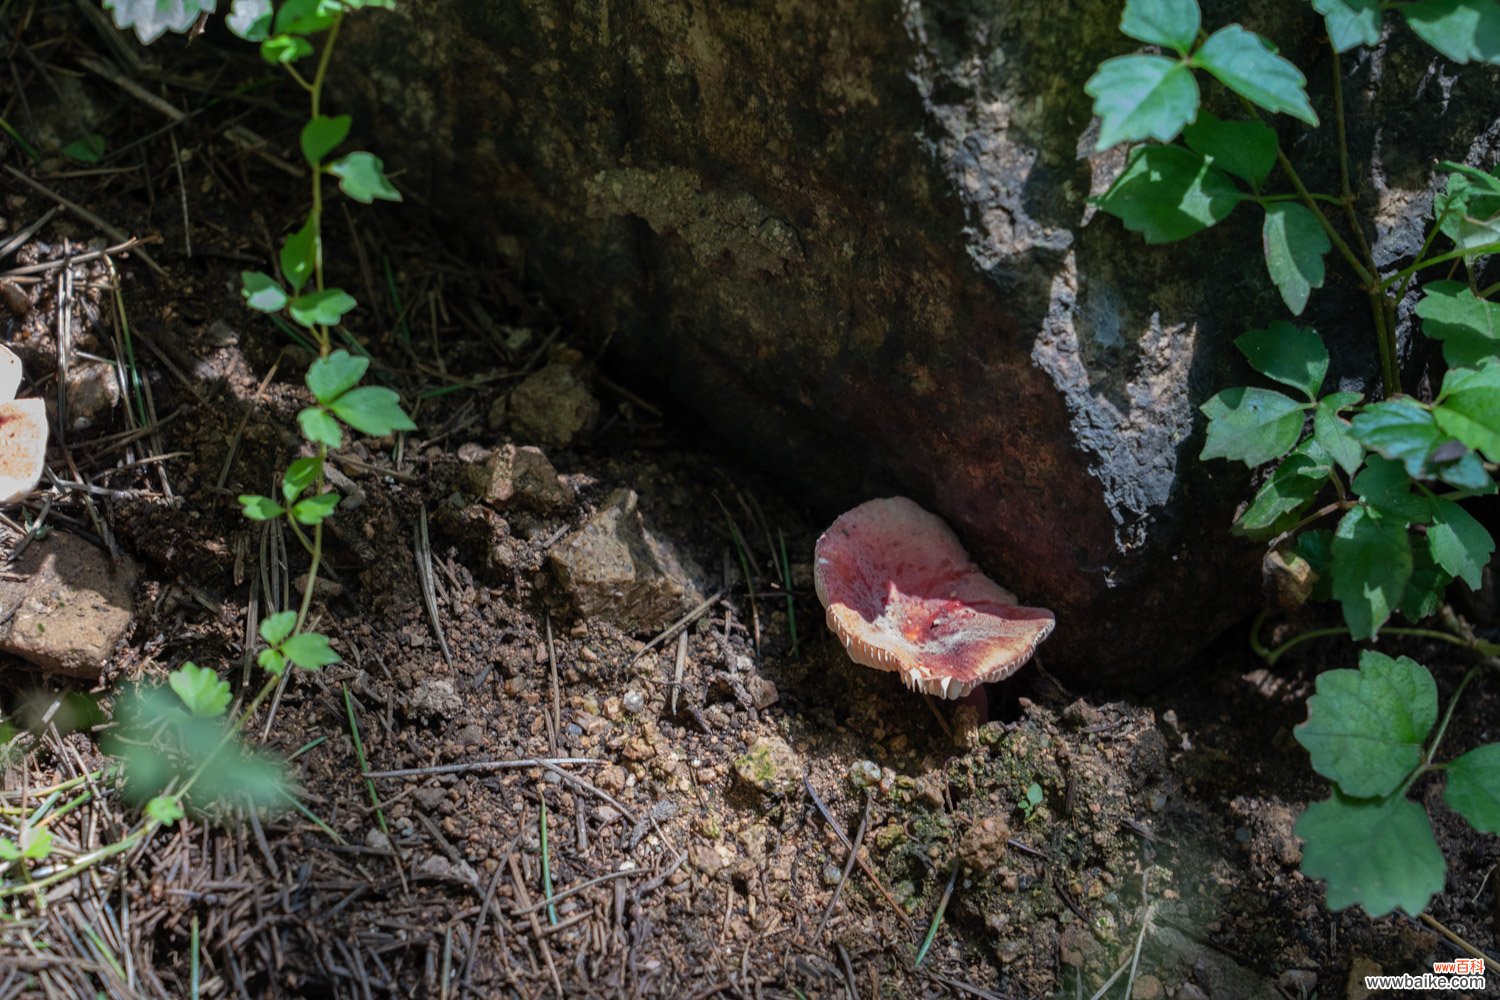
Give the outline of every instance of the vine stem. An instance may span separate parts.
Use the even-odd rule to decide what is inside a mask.
[[[1262,645],[1259,637],[1261,628],[1268,613],[1266,609],[1262,609],[1252,624],[1249,643],[1253,651],[1269,666],[1273,665],[1286,653],[1297,646],[1314,639],[1349,634],[1348,626],[1331,627],[1311,630],[1301,634],[1272,649]],[[1481,640],[1468,640],[1439,630],[1410,627],[1385,627],[1380,630],[1381,634],[1421,638],[1448,643],[1488,657],[1500,655],[1500,644],[1492,643]]]

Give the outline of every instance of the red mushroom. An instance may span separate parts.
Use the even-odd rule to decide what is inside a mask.
[[[1006,678],[1026,662],[1055,626],[1054,614],[1045,609],[1020,606],[1016,596],[983,575],[946,523],[912,501],[899,497],[868,501],[839,517],[816,543],[814,576],[817,593],[827,612],[827,622],[856,663],[899,673],[908,688],[951,699],[963,698],[981,685]]]
[[[48,428],[45,407],[41,399],[14,400],[14,396],[21,380],[21,365],[19,359],[7,348],[0,346],[0,503],[9,503],[27,494],[36,486],[44,467]]]

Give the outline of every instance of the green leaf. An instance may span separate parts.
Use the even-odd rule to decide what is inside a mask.
[[[290,463],[283,477],[282,492],[286,502],[290,504],[315,483],[322,470],[322,459],[318,456],[298,458]]]
[[[1313,417],[1314,439],[1346,474],[1353,475],[1364,459],[1364,448],[1354,435],[1350,424],[1338,415],[1339,404],[1332,395],[1319,401]]]
[[[352,119],[349,115],[329,116],[320,115],[309,120],[302,128],[300,135],[300,146],[305,160],[310,166],[317,168],[325,157],[346,138],[350,130]]]
[[[1122,142],[1131,142],[1152,138],[1167,142],[1175,138],[1196,113],[1200,99],[1199,88],[1191,70],[1182,60],[1155,55],[1136,54],[1116,57],[1104,61],[1085,85],[1085,93],[1094,98],[1093,111],[1101,122],[1096,148],[1102,150]]]
[[[104,9],[111,11],[116,26],[122,30],[133,29],[141,43],[148,45],[168,31],[183,33],[189,30],[201,15],[213,13],[216,0],[104,0]]]
[[[341,7],[339,0],[285,0],[275,15],[275,31],[280,34],[313,35],[330,28]]]
[[[1248,331],[1235,340],[1235,344],[1254,369],[1274,380],[1298,389],[1311,400],[1315,400],[1326,376],[1329,364],[1329,355],[1319,335],[1312,328],[1300,328],[1284,321],[1274,321],[1267,328]]]
[[[1441,448],[1430,457],[1429,463],[1439,480],[1456,488],[1476,495],[1493,493],[1497,490],[1495,483],[1486,470],[1483,461],[1475,452],[1468,450],[1451,461],[1440,461],[1446,453]],[[1459,442],[1453,444],[1461,446]]]
[[[314,51],[310,42],[304,37],[293,35],[278,34],[268,38],[261,43],[261,56],[270,65],[287,65],[311,55]]]
[[[1442,341],[1444,358],[1450,367],[1473,367],[1500,353],[1500,305],[1477,297],[1464,283],[1452,281],[1435,281],[1424,286],[1422,299],[1416,305],[1416,312],[1422,321],[1422,331],[1429,337]]]
[[[299,502],[291,509],[292,516],[301,524],[311,526],[319,523],[333,514],[341,498],[337,492],[328,492]]]
[[[351,199],[366,204],[379,200],[399,202],[403,197],[391,184],[385,174],[382,160],[369,152],[358,151],[347,154],[327,167],[330,173],[339,179],[341,190]]]
[[[1194,65],[1206,69],[1228,88],[1253,103],[1270,111],[1286,113],[1316,127],[1319,121],[1307,98],[1304,75],[1292,63],[1277,54],[1269,43],[1237,24],[1231,24],[1213,33],[1192,57]]]
[[[1324,16],[1329,39],[1335,50],[1342,53],[1362,44],[1372,46],[1378,43],[1380,37],[1381,9],[1380,0],[1312,0],[1313,9]]]
[[[1418,479],[1426,477],[1428,459],[1447,438],[1439,429],[1432,413],[1416,401],[1405,397],[1373,403],[1352,419],[1352,432],[1361,444],[1385,458],[1400,461],[1411,478]]]
[[[1328,466],[1302,454],[1292,454],[1276,468],[1235,523],[1235,532],[1252,538],[1267,537],[1279,533],[1286,518],[1304,509],[1327,484]]]
[[[20,860],[22,856],[22,850],[10,837],[0,836],[0,861],[14,862]]]
[[[1097,203],[1102,210],[1120,219],[1128,230],[1142,233],[1148,243],[1157,244],[1183,239],[1224,219],[1246,195],[1237,188],[1229,177],[1201,154],[1179,146],[1147,145],[1133,151],[1125,169]]]
[[[1327,881],[1327,907],[1334,912],[1358,903],[1374,918],[1399,908],[1414,916],[1424,910],[1434,895],[1443,889],[1447,869],[1426,814],[1418,804],[1402,796],[1383,800],[1355,800],[1335,791],[1330,799],[1309,806],[1295,824],[1293,833],[1305,842],[1300,869],[1306,876]]]
[[[247,752],[225,752],[217,762],[216,766],[205,773],[194,791],[214,801],[247,800],[254,807],[272,807],[284,802],[290,795],[283,764],[267,754]]]
[[[268,497],[257,495],[241,495],[237,498],[242,505],[244,515],[251,520],[261,521],[272,520],[279,517],[285,513],[285,509]]]
[[[1411,494],[1412,482],[1401,463],[1378,456],[1369,456],[1364,469],[1352,481],[1353,492],[1378,513],[1408,523],[1425,521],[1430,514],[1425,498]]]
[[[310,216],[300,229],[287,237],[283,244],[280,256],[280,262],[283,275],[295,294],[301,291],[314,272],[316,257],[316,245],[314,221]]]
[[[1410,621],[1419,622],[1436,613],[1442,605],[1448,585],[1452,582],[1453,577],[1437,565],[1432,558],[1430,546],[1419,543],[1412,545],[1413,569],[1398,607],[1399,612]]]
[[[1212,159],[1215,165],[1258,188],[1264,183],[1276,161],[1278,141],[1275,131],[1261,122],[1221,120],[1206,110],[1200,110],[1196,120],[1183,130],[1183,138],[1190,148]]]
[[[179,799],[174,796],[159,795],[150,799],[144,806],[145,813],[159,823],[165,826],[171,826],[184,817],[185,813]]]
[[[262,272],[252,271],[245,271],[241,273],[242,281],[242,295],[249,307],[258,311],[273,313],[285,307],[288,301],[286,293],[272,277]]]
[[[1293,552],[1308,563],[1317,579],[1307,598],[1311,601],[1332,601],[1331,581],[1332,575],[1332,546],[1333,532],[1327,528],[1301,532],[1292,544]]]
[[[1446,374],[1433,414],[1438,426],[1470,447],[1482,452],[1490,462],[1500,461],[1500,362],[1491,361],[1476,369],[1450,369]]]
[[[61,150],[62,155],[85,164],[95,164],[99,163],[106,149],[106,139],[98,133],[89,133],[70,143]]]
[[[368,368],[370,359],[351,355],[341,348],[313,362],[306,375],[306,383],[319,403],[328,404],[358,384]]]
[[[279,647],[291,635],[296,623],[297,614],[293,611],[283,611],[269,616],[262,620],[259,626],[259,633],[262,639],[271,647]]]
[[[247,41],[258,43],[263,42],[270,36],[273,14],[271,0],[233,0],[231,10],[225,21],[227,27],[237,36]]]
[[[169,685],[193,715],[200,718],[215,718],[223,714],[232,698],[228,682],[221,680],[213,670],[199,667],[191,661],[185,661],[177,670],[170,672],[168,680]]]
[[[1480,589],[1482,571],[1495,551],[1495,542],[1483,525],[1459,505],[1451,500],[1433,496],[1430,500],[1432,524],[1426,532],[1434,561],[1453,577],[1461,579],[1473,590]]]
[[[345,314],[352,310],[358,304],[352,296],[340,289],[331,288],[300,295],[290,301],[288,308],[293,319],[307,328],[337,325]]]
[[[1142,42],[1176,49],[1185,54],[1193,47],[1199,31],[1201,15],[1197,0],[1127,0],[1120,25],[1120,31],[1127,36]]]
[[[1449,59],[1459,63],[1474,61],[1493,63],[1500,62],[1500,6],[1493,0],[1418,0],[1418,2],[1401,4],[1398,9],[1411,29],[1430,46]]]
[[[308,670],[316,670],[323,666],[341,662],[341,657],[331,649],[328,638],[320,633],[304,632],[289,638],[281,647],[281,651],[285,658],[298,666]]]
[[[305,439],[314,444],[321,444],[333,449],[339,449],[343,443],[342,429],[336,419],[326,410],[320,407],[306,407],[296,415],[299,426]]]
[[[1434,216],[1439,222],[1440,231],[1449,237],[1459,249],[1465,250],[1500,243],[1500,179],[1491,174],[1458,164],[1443,164],[1454,169],[1449,175],[1445,191],[1434,199]]]
[[[1356,641],[1373,638],[1400,602],[1413,566],[1408,530],[1405,524],[1381,518],[1362,505],[1350,510],[1339,522],[1332,543],[1331,594],[1339,602],[1352,638]]]
[[[260,666],[268,672],[279,677],[285,670],[285,657],[275,649],[265,649],[258,654],[257,661]]]
[[[1438,717],[1437,687],[1428,669],[1405,656],[1395,658],[1367,649],[1361,653],[1359,670],[1339,669],[1322,672],[1316,679],[1316,693],[1308,698],[1308,719],[1294,729],[1294,737],[1309,752],[1314,770],[1336,783],[1344,794],[1355,797],[1381,797],[1393,792],[1421,762],[1423,747]]]
[[[1298,203],[1284,201],[1267,204],[1262,236],[1263,252],[1269,274],[1289,310],[1299,316],[1305,308],[1311,289],[1322,287],[1325,276],[1324,256],[1332,245],[1313,211]]]
[[[1248,387],[1233,387],[1217,394],[1202,405],[1201,410],[1208,418],[1207,434],[1200,459],[1221,458],[1240,461],[1253,467],[1283,456],[1295,446],[1300,436],[1304,421],[1303,405],[1277,391]]]
[[[393,390],[383,387],[366,386],[350,390],[328,406],[342,421],[361,433],[373,436],[382,436],[397,431],[415,430],[416,426],[401,407],[399,396]]]
[[[1471,750],[1448,764],[1446,768],[1447,783],[1445,798],[1449,806],[1467,820],[1480,833],[1500,834],[1500,743],[1489,743]]]

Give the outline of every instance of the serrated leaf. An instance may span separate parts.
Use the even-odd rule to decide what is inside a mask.
[[[312,362],[306,376],[306,383],[318,402],[326,405],[357,385],[368,369],[369,359],[352,355],[347,351],[341,348]]]
[[[1278,142],[1275,131],[1261,122],[1222,120],[1206,110],[1200,110],[1196,119],[1183,130],[1183,138],[1190,148],[1212,159],[1215,165],[1258,188],[1264,183],[1276,161]]]
[[[1434,561],[1454,578],[1462,579],[1472,590],[1480,589],[1482,571],[1495,551],[1495,542],[1484,526],[1467,511],[1451,500],[1433,496],[1430,500],[1432,522],[1426,533]]]
[[[1354,435],[1350,424],[1337,414],[1338,404],[1330,401],[1330,396],[1319,401],[1313,417],[1314,438],[1336,464],[1348,475],[1353,475],[1364,460],[1364,448]]]
[[[343,422],[361,433],[378,437],[398,431],[416,430],[416,426],[401,407],[399,395],[386,387],[365,386],[353,389],[339,397],[329,407]]]
[[[1456,164],[1444,165],[1460,168],[1449,175],[1445,191],[1434,199],[1434,217],[1439,221],[1440,231],[1451,239],[1459,250],[1469,250],[1500,243],[1500,180],[1488,173]]]
[[[1262,248],[1268,271],[1284,302],[1294,315],[1300,315],[1305,308],[1311,289],[1322,287],[1325,276],[1324,256],[1331,248],[1331,243],[1314,213],[1301,204],[1286,201],[1267,204],[1262,236]]]
[[[341,7],[339,0],[284,0],[275,16],[275,31],[279,34],[313,35],[325,30],[331,26]]]
[[[1437,281],[1424,285],[1422,298],[1416,306],[1416,313],[1421,318],[1423,334],[1442,342],[1444,358],[1450,367],[1473,367],[1500,353],[1500,305],[1477,297],[1463,282]]]
[[[341,657],[331,649],[328,638],[318,633],[304,632],[289,638],[280,648],[285,658],[298,666],[308,670],[315,670],[324,666],[341,662]]]
[[[259,495],[240,495],[238,499],[242,506],[244,515],[251,520],[262,521],[271,520],[280,517],[286,510],[270,498]]]
[[[189,30],[201,15],[214,12],[215,0],[104,0],[104,9],[111,11],[115,25],[122,30],[134,30],[140,42],[149,45],[168,31],[183,33]]]
[[[1351,429],[1357,440],[1367,448],[1385,458],[1401,462],[1410,478],[1425,478],[1428,459],[1447,438],[1438,427],[1431,411],[1415,401],[1407,398],[1397,398],[1372,404],[1351,420]]]
[[[1430,46],[1449,59],[1461,63],[1473,61],[1492,63],[1500,62],[1500,6],[1493,0],[1420,0],[1416,2],[1402,4],[1397,8],[1411,29]]]
[[[403,198],[386,177],[381,159],[368,152],[359,151],[348,154],[328,166],[329,173],[338,178],[340,189],[351,199],[368,205],[376,200],[399,202]]]
[[[169,685],[193,715],[200,718],[215,718],[223,714],[232,698],[228,682],[221,680],[213,670],[199,667],[191,661],[185,661],[180,667],[169,674],[168,681]]]
[[[299,427],[305,439],[314,444],[321,444],[333,449],[339,449],[343,443],[342,429],[336,419],[326,410],[319,407],[309,407],[299,411],[297,418]]]
[[[165,826],[171,826],[184,817],[185,813],[178,798],[173,796],[155,796],[145,803],[144,811],[148,816]]]
[[[1450,808],[1464,817],[1473,828],[1482,833],[1500,833],[1500,743],[1489,743],[1473,749],[1446,765],[1447,784],[1445,798]]]
[[[1217,394],[1202,405],[1201,410],[1208,419],[1207,433],[1200,459],[1223,458],[1239,461],[1253,467],[1283,456],[1297,444],[1304,422],[1304,407],[1286,395],[1272,390],[1249,387],[1233,387]]]
[[[324,158],[346,138],[350,130],[352,119],[350,115],[328,116],[320,115],[311,119],[303,125],[300,135],[300,147],[306,162],[314,168],[318,167]]]
[[[1319,463],[1305,455],[1293,454],[1280,464],[1259,490],[1235,523],[1235,532],[1254,538],[1265,537],[1279,533],[1285,519],[1307,507],[1327,483],[1328,466]]]
[[[1484,466],[1482,459],[1475,452],[1466,450],[1464,454],[1449,464],[1437,462],[1437,452],[1429,463],[1439,480],[1458,489],[1477,495],[1496,493],[1496,484]]]
[[[1235,340],[1235,345],[1257,371],[1274,380],[1301,390],[1310,401],[1315,399],[1325,379],[1329,364],[1329,355],[1319,335],[1312,328],[1300,328],[1284,321],[1274,321],[1267,328],[1248,331]]]
[[[283,477],[282,492],[286,502],[290,504],[315,483],[322,469],[322,459],[318,456],[298,458],[290,463]]]
[[[263,42],[270,36],[273,12],[270,0],[233,0],[231,10],[226,19],[226,26],[237,36],[247,41],[258,43]]]
[[[1157,55],[1135,54],[1116,57],[1104,61],[1085,85],[1085,93],[1094,98],[1093,111],[1101,123],[1096,148],[1101,150],[1117,144],[1153,138],[1165,142],[1172,141],[1195,115],[1200,101],[1200,92],[1191,70],[1180,60]]]
[[[357,303],[352,296],[340,289],[330,288],[297,296],[288,303],[288,310],[294,320],[308,328],[337,325],[344,315],[356,307]]]
[[[1143,234],[1148,243],[1157,244],[1182,239],[1217,223],[1229,215],[1238,203],[1247,197],[1226,174],[1201,154],[1179,146],[1147,145],[1134,150],[1125,169],[1098,202],[1100,209],[1120,219],[1129,230]]]
[[[1312,6],[1318,13],[1323,15],[1330,40],[1335,50],[1342,53],[1362,44],[1372,46],[1378,43],[1380,37],[1381,15],[1381,0],[1312,0]]]
[[[274,649],[265,649],[258,654],[257,661],[258,665],[275,676],[280,676],[285,670],[285,659],[280,652]]]
[[[1193,64],[1207,70],[1233,91],[1253,103],[1272,112],[1286,113],[1316,127],[1319,121],[1308,100],[1305,88],[1305,78],[1295,65],[1279,55],[1261,38],[1237,24],[1231,24],[1213,33],[1195,53]]]
[[[1327,907],[1334,912],[1358,904],[1372,917],[1382,916],[1398,908],[1414,916],[1424,910],[1434,895],[1443,889],[1447,869],[1426,814],[1418,804],[1402,796],[1384,800],[1352,799],[1335,791],[1330,799],[1309,806],[1295,824],[1293,833],[1304,841],[1301,869],[1304,875],[1327,882]]]
[[[1361,652],[1359,670],[1339,669],[1322,672],[1316,679],[1316,693],[1308,698],[1308,719],[1293,730],[1296,741],[1308,750],[1314,770],[1336,783],[1344,794],[1355,797],[1379,797],[1392,793],[1421,762],[1423,747],[1438,717],[1437,686],[1429,670],[1406,656],[1395,658],[1371,649]]]
[[[260,51],[263,59],[272,65],[287,65],[313,54],[313,48],[308,39],[295,35],[278,34],[268,38],[261,43]]]
[[[1190,50],[1196,41],[1201,21],[1201,14],[1197,0],[1127,0],[1120,24],[1120,31],[1129,37],[1145,43],[1173,48],[1185,54]]]
[[[272,313],[279,311],[286,306],[288,299],[286,292],[272,277],[262,272],[246,271],[241,273],[242,281],[242,296],[250,308],[263,312]]]
[[[314,273],[316,258],[316,245],[314,221],[310,216],[301,228],[287,237],[283,244],[280,254],[280,263],[283,275],[291,287],[293,294],[300,292]]]
[[[1424,523],[1430,512],[1425,497],[1413,495],[1411,491],[1412,481],[1400,463],[1374,454],[1368,458],[1365,467],[1352,481],[1352,491],[1379,514],[1408,523]]]
[[[1468,446],[1482,452],[1490,462],[1500,461],[1500,362],[1491,361],[1476,369],[1450,369],[1446,374],[1433,414],[1438,426]]]
[[[296,623],[297,614],[293,611],[284,611],[267,616],[259,625],[259,633],[263,641],[272,647],[278,647],[291,635]]]
[[[1362,504],[1348,511],[1337,526],[1331,546],[1331,594],[1340,604],[1352,638],[1358,641],[1374,637],[1399,604],[1413,567],[1408,529],[1404,523],[1381,518]]]
[[[319,523],[333,514],[340,500],[340,495],[334,492],[330,492],[298,502],[292,509],[292,516],[301,524],[311,526]]]
[[[1436,613],[1442,605],[1446,590],[1453,577],[1436,564],[1431,555],[1430,546],[1419,543],[1412,545],[1413,568],[1398,608],[1401,614],[1410,621],[1419,622]]]

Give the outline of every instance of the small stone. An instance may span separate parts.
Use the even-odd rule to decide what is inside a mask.
[[[415,685],[407,696],[406,705],[407,709],[418,717],[431,718],[450,718],[459,714],[463,708],[463,703],[457,692],[453,680],[445,678],[427,679]]]
[[[1316,971],[1293,969],[1284,971],[1278,978],[1278,986],[1287,994],[1302,998],[1310,997],[1317,988],[1318,977]]]
[[[509,402],[509,418],[518,435],[534,438],[542,444],[554,448],[568,447],[593,428],[601,409],[589,388],[579,366],[565,361],[555,361],[529,376],[512,392]]]
[[[1003,817],[996,815],[980,818],[963,834],[958,847],[958,859],[974,873],[983,874],[997,868],[1005,854],[1009,837],[1008,825]]]
[[[572,487],[560,477],[556,469],[540,449],[533,447],[519,447],[507,444],[468,469],[469,482],[473,490],[483,502],[500,508],[515,503],[543,513],[550,513],[571,505],[575,497]]]
[[[850,767],[849,778],[851,784],[857,789],[869,788],[878,785],[881,775],[880,766],[873,761],[867,760],[862,760],[857,762]]]
[[[768,798],[790,793],[800,786],[803,771],[801,759],[784,739],[773,736],[757,739],[750,745],[746,754],[735,761],[735,773],[740,780]]]
[[[779,701],[779,690],[773,682],[761,676],[757,673],[753,673],[745,679],[745,687],[751,699],[753,706],[758,710],[764,710]]]
[[[595,779],[595,784],[602,790],[613,794],[621,791],[626,787],[627,773],[624,767],[619,765],[612,765],[601,768]]]
[[[103,428],[121,401],[121,392],[116,370],[113,365],[102,362],[88,362],[70,367],[67,377],[66,406],[67,425],[71,433],[79,434]]]
[[[625,710],[632,714],[639,714],[645,707],[645,700],[644,696],[641,692],[632,689],[626,692],[622,699],[622,705]]]
[[[371,828],[366,834],[364,841],[366,847],[376,851],[387,852],[391,851],[391,844],[388,836],[378,828]]]
[[[1150,974],[1143,974],[1136,979],[1131,994],[1132,1000],[1161,1000],[1164,994],[1163,986],[1159,978]]]
[[[689,862],[696,869],[711,878],[717,874],[723,866],[723,858],[713,846],[699,844],[689,848]]]
[[[55,529],[43,538],[34,540],[10,569],[20,579],[0,579],[0,648],[48,670],[92,680],[98,679],[115,644],[123,637],[133,618],[136,565],[124,555],[113,565],[105,552],[72,535]]]
[[[832,887],[837,885],[842,880],[842,868],[832,863],[825,865],[822,870],[821,877],[825,886]]]
[[[430,813],[437,809],[446,796],[446,790],[440,787],[430,786],[416,788],[412,794],[413,800],[420,804],[424,810]]]

